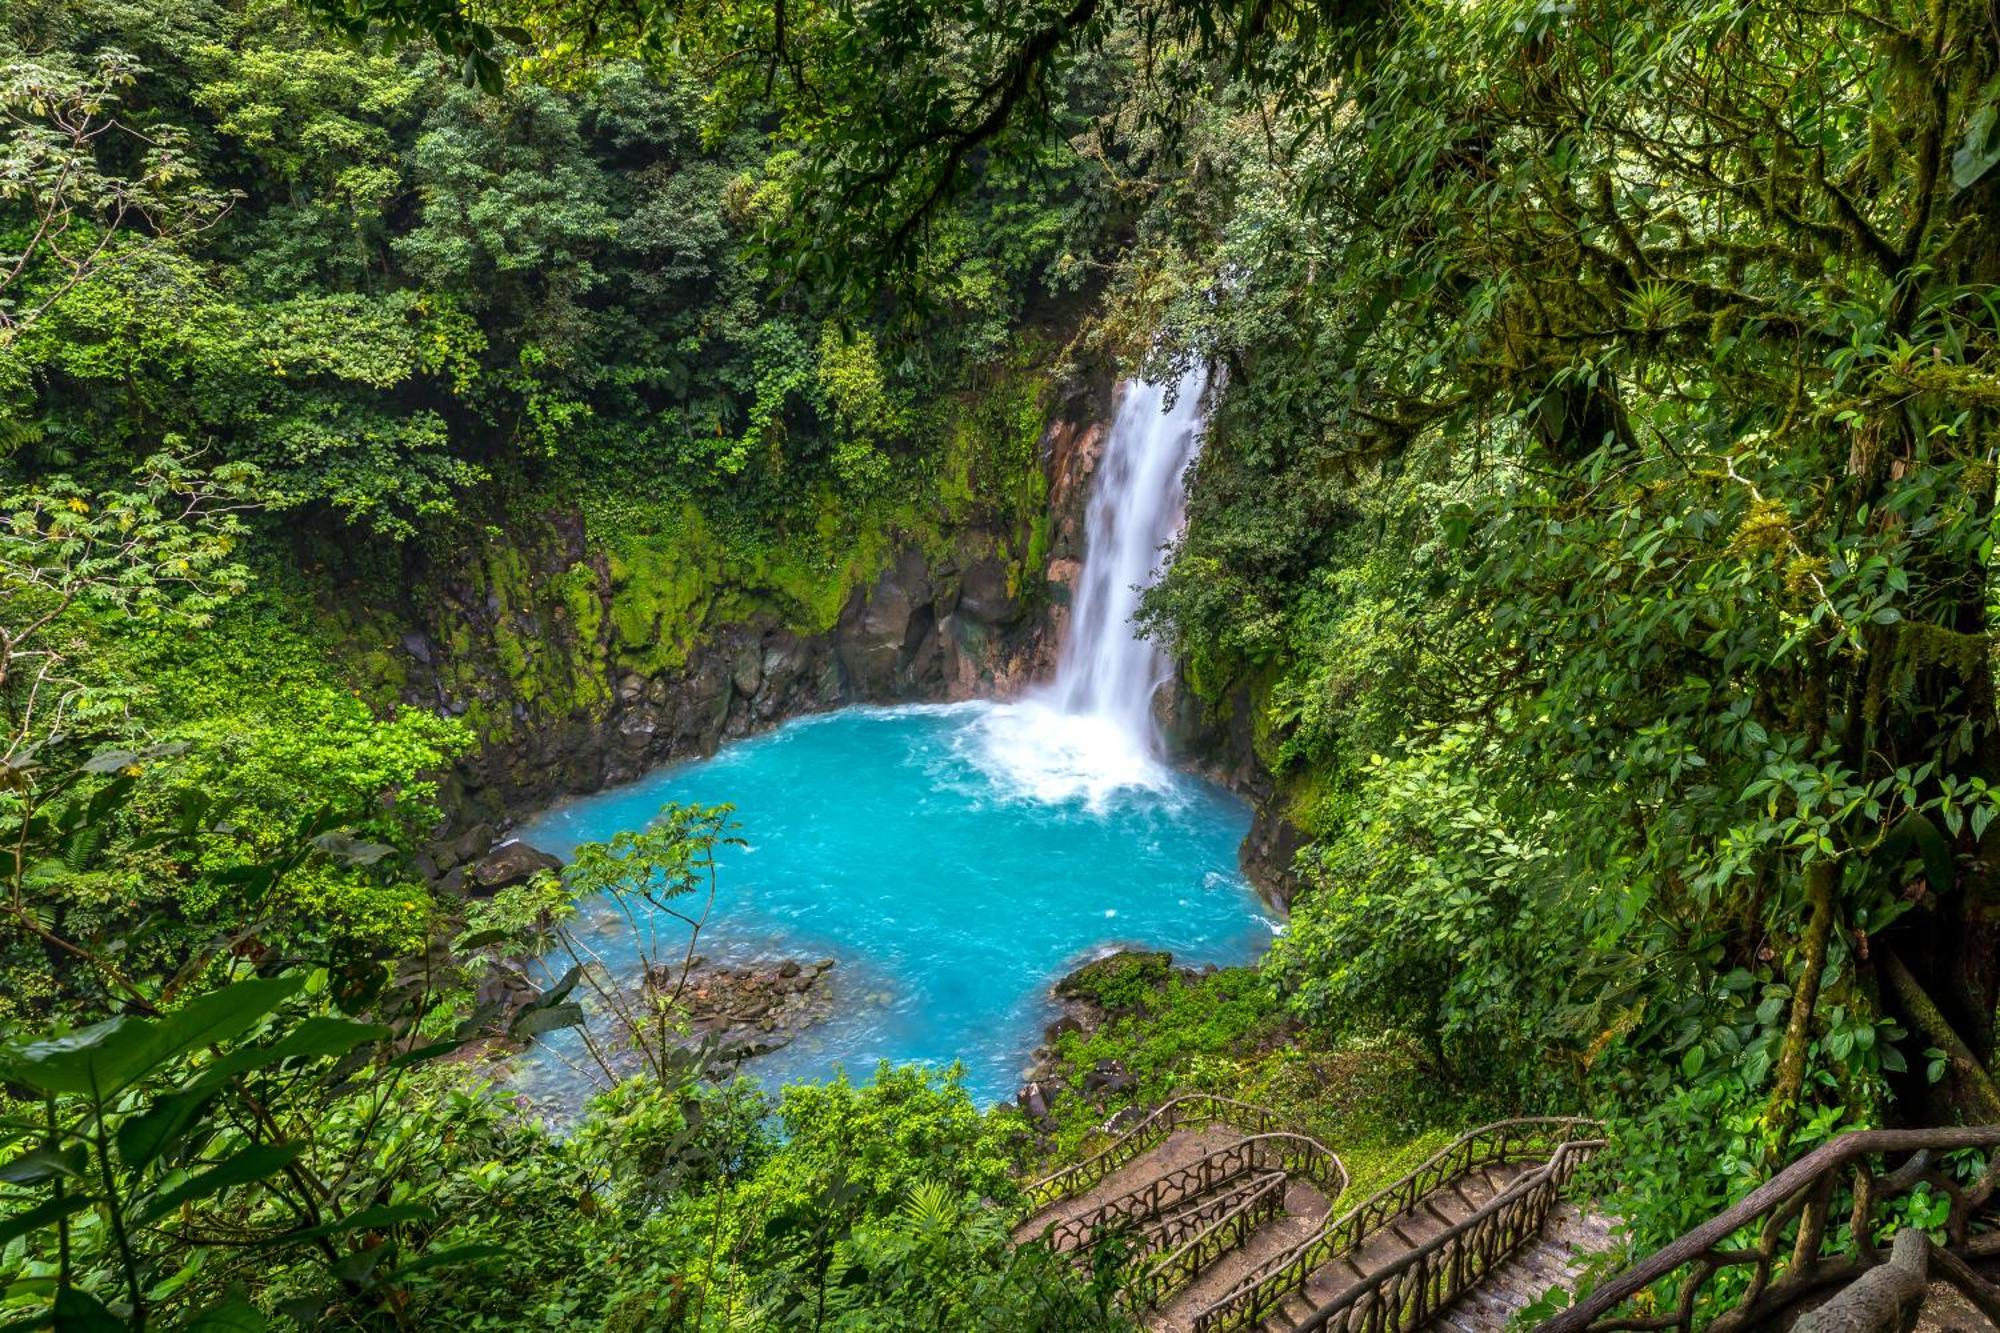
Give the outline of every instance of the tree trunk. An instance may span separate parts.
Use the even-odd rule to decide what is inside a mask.
[[[1769,1160],[1774,1164],[1781,1162],[1798,1121],[1798,1101],[1803,1088],[1807,1054],[1833,920],[1837,864],[1829,860],[1816,860],[1805,868],[1807,919],[1802,945],[1803,961],[1795,988],[1776,1078],[1765,1115]]]

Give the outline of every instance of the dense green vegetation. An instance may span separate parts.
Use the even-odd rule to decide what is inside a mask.
[[[546,944],[558,902],[681,865],[720,830],[697,819],[482,914],[424,880],[411,858],[440,822],[453,757],[601,707],[621,673],[672,675],[711,627],[756,618],[819,632],[901,547],[943,551],[988,532],[1020,569],[1043,558],[1043,473],[1034,455],[1064,326],[1022,317],[1072,296],[1103,213],[1070,172],[992,185],[919,317],[859,322],[810,284],[777,284],[752,244],[788,150],[753,126],[711,134],[699,80],[611,61],[575,88],[466,89],[425,47],[358,48],[331,38],[292,5],[197,3],[10,6],[0,35],[0,445],[0,695],[7,708],[0,1020],[8,1030],[0,1177],[0,1327],[314,1327],[934,1326],[941,1309],[1013,1326],[1110,1323],[1108,1298],[1006,1242],[1011,1150],[955,1086],[898,1073],[864,1089],[800,1089],[768,1105],[664,1056],[560,1138],[462,1061],[505,1020],[475,994],[494,956]],[[402,636],[430,632],[457,710],[409,701]],[[574,1020],[560,990],[510,1022],[515,1041]],[[550,514],[583,533],[581,562],[549,534]]]
[[[1453,1123],[1512,1108],[1600,1110],[1615,1126],[1607,1173],[1638,1245],[1659,1241],[1827,1135],[1856,1124],[1998,1119],[2000,740],[1990,641],[2000,326],[2000,32],[1971,0],[1750,3],[1024,3],[994,6],[210,0],[49,3],[14,4],[0,29],[0,833],[0,1024],[0,1327],[1116,1327],[1112,1288],[1005,1243],[1017,1159],[1078,1150],[1103,1108],[1059,1098],[1049,1142],[910,1072],[762,1101],[662,1054],[559,1138],[473,1079],[460,1057],[496,1023],[477,995],[493,959],[556,933],[575,894],[692,886],[721,823],[693,816],[470,914],[411,863],[443,813],[452,758],[601,706],[619,672],[670,676],[705,633],[753,615],[819,631],[900,546],[942,549],[986,523],[1017,574],[1047,553],[1035,440],[1070,335],[1166,369],[1200,357],[1223,370],[1184,541],[1147,610],[1216,734],[1247,735],[1305,841],[1291,930],[1260,974],[1120,979],[1107,1027],[1060,1043],[1066,1070],[1118,1059],[1147,1100],[1190,1086],[1253,1094],[1319,1130],[1378,1180]],[[404,698],[411,622],[436,630],[458,714]],[[572,1020],[574,979],[513,1020],[516,1039]],[[570,564],[552,530],[574,519],[591,554]]]
[[[1155,613],[1213,692],[1243,688],[1313,844],[1306,893],[1272,968],[1299,1015],[1343,1029],[1388,1023],[1421,1033],[1458,1069],[1497,1070],[1531,1096],[1599,1097],[1738,1188],[1779,1159],[1847,1124],[2000,1115],[1989,1074],[1996,1008],[1990,847],[1996,731],[1988,629],[1993,531],[1994,44],[1976,6],[1410,7],[1287,169],[1242,161],[1219,187],[1180,190],[1174,213],[1216,240],[1161,302],[1179,350],[1224,359],[1235,371],[1194,496],[1197,517]],[[1640,1172],[1630,1214],[1654,1235],[1709,1206],[1708,1197],[1660,1197]],[[1242,110],[1221,104],[1199,134],[1240,133]]]

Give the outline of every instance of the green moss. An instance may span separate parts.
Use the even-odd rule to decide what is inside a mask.
[[[572,565],[557,581],[559,593],[574,637],[579,647],[587,649],[595,645],[600,637],[605,616],[596,570],[587,563],[579,562]]]
[[[402,655],[388,648],[363,648],[354,652],[351,659],[356,680],[379,706],[391,705],[399,697],[407,683],[408,675],[406,660]]]
[[[1281,749],[1284,737],[1278,733],[1277,710],[1272,707],[1273,691],[1281,677],[1281,669],[1275,663],[1260,671],[1247,682],[1250,695],[1250,709],[1252,724],[1252,744],[1257,755],[1268,770],[1278,772],[1285,767]]]
[[[1120,1011],[1136,1008],[1155,991],[1166,984],[1173,975],[1171,954],[1153,951],[1125,951],[1091,962],[1061,980],[1056,993],[1063,998],[1087,999],[1109,1010]]]
[[[1041,572],[1046,568],[1052,536],[1052,521],[1044,506],[1041,511],[1034,514],[1030,522],[1029,533],[1023,554],[1010,570],[1009,592],[1016,596],[1036,588],[1042,583]]]
[[[498,664],[517,700],[532,706],[541,696],[541,683],[535,671],[529,645],[512,622],[515,607],[530,603],[532,595],[521,551],[502,536],[497,535],[482,543],[479,563],[475,570],[475,592],[495,608],[491,639]]]
[[[724,566],[713,535],[699,512],[691,505],[684,507],[675,526],[666,532],[624,535],[610,553],[611,597],[609,613],[613,651],[620,666],[650,675],[682,668],[702,635]]]
[[[549,493],[514,496],[513,519],[488,527],[462,567],[472,592],[465,605],[441,598],[433,613],[447,687],[467,705],[466,719],[489,742],[512,739],[523,706],[531,720],[600,711],[612,699],[611,680],[625,671],[652,677],[683,671],[696,648],[725,625],[775,624],[806,636],[830,632],[858,590],[870,586],[903,550],[920,550],[935,568],[998,556],[1006,563],[1012,592],[1039,596],[1051,535],[1038,447],[1045,428],[1046,375],[1020,361],[987,389],[941,401],[927,413],[918,436],[938,443],[905,454],[893,482],[859,495],[829,477],[794,482],[780,504],[767,497]],[[564,562],[554,575],[540,515],[566,504],[581,505],[592,559]],[[360,670],[384,692],[403,688],[388,662],[358,656]],[[387,631],[355,631],[355,640],[388,642]]]
[[[557,685],[568,684],[568,711],[589,710],[610,700],[610,686],[602,639],[603,627],[607,615],[596,569],[586,562],[576,562],[553,581],[570,631],[567,646],[567,668]],[[560,660],[552,665],[562,668]]]
[[[1357,1201],[1419,1163],[1464,1128],[1496,1118],[1497,1109],[1455,1094],[1415,1041],[1391,1035],[1334,1041],[1291,1024],[1272,985],[1255,969],[1230,969],[1191,980],[1176,975],[1139,992],[1137,1004],[1092,1033],[1066,1035],[1058,1043],[1058,1077],[1072,1086],[1101,1061],[1116,1061],[1136,1079],[1131,1102],[1151,1106],[1181,1092],[1207,1091],[1266,1106],[1335,1149],[1350,1172],[1350,1199]],[[1056,1099],[1055,1162],[1073,1159],[1096,1147],[1110,1107],[1075,1094]]]
[[[742,589],[751,606],[768,601],[788,628],[805,635],[832,630],[854,590],[871,583],[892,560],[901,538],[919,536],[911,515],[879,502],[855,511],[829,490],[814,495],[810,534],[786,539],[757,554],[750,578]]]
[[[1352,814],[1354,796],[1351,788],[1337,771],[1313,766],[1294,766],[1280,785],[1279,798],[1286,818],[1310,838],[1315,839],[1335,833],[1347,823]]]

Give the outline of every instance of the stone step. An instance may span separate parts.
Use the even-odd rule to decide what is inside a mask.
[[[1560,1204],[1541,1236],[1495,1266],[1480,1282],[1434,1318],[1423,1333],[1505,1333],[1524,1309],[1540,1300],[1552,1286],[1572,1286],[1583,1265],[1583,1256],[1610,1245],[1611,1227],[1607,1220],[1582,1213],[1572,1204]]]
[[[1291,1333],[1310,1322],[1315,1312],[1491,1205],[1540,1163],[1491,1163],[1445,1183],[1362,1239],[1352,1253],[1334,1257],[1285,1298],[1261,1326],[1272,1333]],[[1553,1286],[1571,1284],[1581,1267],[1578,1255],[1608,1248],[1612,1240],[1609,1221],[1570,1209],[1549,1232],[1506,1259],[1431,1321],[1425,1333],[1502,1333],[1521,1311],[1539,1300]],[[1316,1233],[1327,1217],[1326,1201],[1300,1179],[1292,1180],[1281,1216],[1254,1228],[1238,1246],[1217,1257],[1181,1291],[1168,1298],[1147,1322],[1158,1333],[1185,1333],[1201,1310],[1247,1275]],[[1052,1206],[1020,1229],[1019,1236],[1031,1236],[1053,1221],[1077,1217],[1134,1191],[1240,1137],[1228,1130],[1180,1132],[1107,1177],[1096,1188]],[[1234,1195],[1246,1197],[1254,1182],[1247,1176],[1238,1176],[1168,1203],[1140,1222],[1149,1231]]]
[[[1266,1333],[1289,1333],[1310,1321],[1311,1314],[1409,1253],[1410,1249],[1440,1235],[1498,1197],[1538,1164],[1509,1162],[1478,1170],[1449,1182],[1367,1238],[1354,1253],[1338,1257],[1309,1276],[1302,1292],[1293,1292],[1262,1326]],[[1425,1333],[1505,1333],[1522,1310],[1540,1300],[1551,1287],[1572,1284],[1581,1267],[1580,1255],[1610,1247],[1610,1222],[1563,1205],[1546,1234],[1496,1266],[1485,1278],[1432,1320]]]

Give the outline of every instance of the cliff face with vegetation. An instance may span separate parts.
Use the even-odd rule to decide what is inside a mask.
[[[846,704],[1011,696],[1049,668],[1080,547],[1083,503],[1111,393],[1104,375],[1059,378],[1046,366],[1025,365],[950,401],[930,488],[856,508],[820,492],[777,533],[744,538],[713,523],[696,504],[554,500],[481,527],[463,549],[406,551],[396,578],[326,578],[318,595],[320,610],[338,629],[357,684],[382,709],[404,704],[462,720],[474,742],[443,783],[446,844],[463,847],[550,799],[627,780],[669,759],[712,753],[718,744],[803,713]]]

